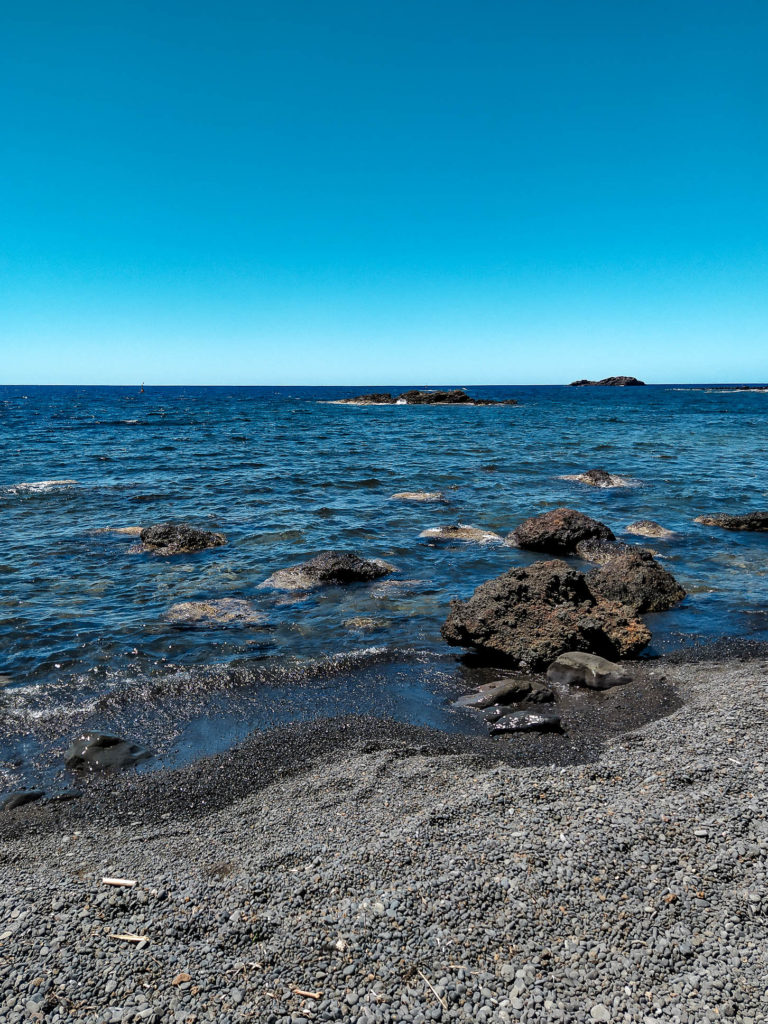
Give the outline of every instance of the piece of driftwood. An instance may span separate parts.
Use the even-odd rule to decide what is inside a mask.
[[[120,887],[133,887],[137,884],[135,880],[119,878],[103,877],[102,879],[102,883],[108,885]]]

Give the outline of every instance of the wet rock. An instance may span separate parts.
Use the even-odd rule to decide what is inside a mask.
[[[467,601],[451,601],[451,611],[441,630],[442,636],[449,644],[473,648],[487,658],[504,664],[525,665],[533,671],[545,669],[563,652],[578,650],[595,653],[608,658],[628,658],[637,655],[650,641],[650,631],[626,607],[592,593],[583,574],[559,560],[536,562],[527,568],[515,568],[479,586]]]
[[[727,530],[763,532],[768,531],[768,511],[755,511],[744,514],[715,514],[699,516],[693,521],[700,524],[719,527]]]
[[[181,602],[170,607],[167,613],[168,620],[176,624],[210,626],[225,624],[260,625],[264,623],[268,617],[256,609],[252,603],[246,600],[226,598],[208,601],[197,601]]]
[[[576,546],[575,555],[582,560],[602,565],[621,554],[642,549],[622,542],[597,539],[592,539],[580,542]]]
[[[553,732],[562,732],[560,713],[553,710],[540,711],[536,710],[521,709],[512,713],[505,715],[489,726],[489,735],[495,735],[530,731]]]
[[[329,550],[322,552],[309,561],[275,572],[259,586],[285,590],[307,590],[326,585],[345,585],[358,582],[368,582],[397,571],[394,566],[380,559],[367,560],[351,552]]]
[[[44,791],[35,789],[33,790],[23,790],[12,792],[4,797],[0,800],[0,810],[12,810],[38,800],[44,796]]]
[[[509,536],[506,542],[520,548],[556,554],[574,554],[579,543],[588,540],[616,540],[613,532],[605,525],[580,512],[567,508],[558,508],[523,521]]]
[[[416,502],[438,502],[445,503],[446,499],[442,492],[437,491],[433,492],[425,491],[405,491],[396,493],[391,496],[391,500],[398,500]]]
[[[83,794],[81,790],[73,789],[69,789],[47,794],[45,801],[46,804],[55,803],[62,803],[76,800],[81,798]]]
[[[496,681],[482,685],[472,692],[459,697],[455,703],[458,706],[481,710],[497,705],[501,706],[526,702],[545,702],[554,700],[554,696],[550,690],[541,683],[532,679],[521,677],[507,677]]]
[[[632,677],[620,665],[598,656],[583,652],[566,652],[558,657],[547,670],[547,678],[553,682],[581,686],[593,689],[606,689],[631,682]]]
[[[449,542],[456,541],[485,544],[492,543],[503,543],[503,538],[498,534],[490,531],[464,524],[455,524],[425,529],[419,534],[419,538],[442,542]]]
[[[153,756],[148,750],[116,736],[87,731],[73,740],[65,755],[64,762],[66,767],[72,770],[103,771],[119,770],[136,764]]]
[[[657,539],[666,539],[675,536],[674,532],[665,528],[656,522],[649,520],[640,520],[629,524],[626,528],[626,532],[634,535]]]
[[[641,549],[635,549],[612,558],[599,568],[589,571],[586,576],[587,583],[592,593],[625,606],[634,613],[666,611],[687,596],[685,591],[670,573],[659,564],[650,553]]]
[[[465,405],[478,406],[501,405],[515,406],[519,403],[513,399],[503,400],[485,399],[472,397],[463,389],[441,390],[419,390],[413,389],[394,396],[389,393],[375,393],[358,396],[348,399],[338,400],[337,404],[356,404],[360,405],[383,404],[412,405]]]
[[[631,376],[613,376],[598,380],[581,379],[570,383],[570,387],[589,386],[612,386],[616,387],[633,386],[645,386],[645,382]]]
[[[146,549],[161,555],[172,555],[182,553],[192,553],[226,544],[226,537],[222,534],[198,529],[187,524],[162,523],[142,529],[140,535],[142,543]]]
[[[597,488],[614,488],[631,486],[630,481],[620,476],[608,473],[605,469],[592,469],[583,473],[574,475],[566,475],[562,479],[574,481]]]

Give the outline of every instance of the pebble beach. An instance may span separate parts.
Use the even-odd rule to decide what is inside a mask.
[[[768,696],[767,656],[750,661],[664,663],[665,679],[679,698],[664,717],[611,737],[569,763],[515,765],[464,738],[403,726],[337,727],[332,752],[307,728],[296,743],[259,741],[173,773],[119,777],[92,798],[7,811],[2,820],[3,891],[0,897],[0,1022],[181,1022],[428,1021],[702,1022],[723,1020],[760,1024],[768,1008],[766,940],[768,841],[765,759],[768,723],[760,710]],[[127,887],[104,884],[105,877],[136,883]]]

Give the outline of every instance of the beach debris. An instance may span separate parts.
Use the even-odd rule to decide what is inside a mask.
[[[417,968],[417,972],[428,986],[444,1010],[448,1011],[448,1003],[444,996],[441,996],[428,978],[421,970]]]
[[[151,941],[149,936],[132,933],[109,933],[110,938],[126,942],[146,945]]]
[[[127,887],[132,888],[137,884],[136,880],[130,879],[106,877],[102,877],[102,884],[118,887]]]
[[[670,572],[661,566],[650,553],[642,549],[634,549],[610,559],[599,568],[589,571],[586,575],[587,583],[592,593],[619,603],[636,613],[665,611],[677,604],[686,596],[686,592]]]
[[[322,991],[311,991],[295,987],[292,990],[294,994],[301,997],[315,1000],[319,1000],[322,996]]]
[[[308,590],[327,585],[345,585],[358,582],[368,582],[397,571],[394,566],[380,559],[367,560],[352,552],[332,550],[322,552],[309,561],[285,568],[274,573],[258,586],[286,590]]]
[[[729,530],[738,531],[768,532],[768,510],[739,514],[724,514],[726,513],[703,515],[698,517],[693,521],[699,524],[718,527]]]
[[[261,612],[250,602],[243,599],[224,598],[220,599],[182,602],[170,607],[166,616],[173,624],[211,626],[226,624],[261,625],[267,620],[267,616]]]
[[[452,600],[450,612],[441,630],[443,638],[451,645],[469,647],[491,660],[517,666],[523,664],[532,671],[545,670],[561,653],[581,649],[610,658],[629,658],[638,654],[650,641],[650,631],[627,607],[592,592],[584,574],[559,560],[537,562],[525,568],[514,568],[480,585],[467,600]]]
[[[172,979],[171,984],[173,986],[178,986],[186,983],[191,981],[191,975],[185,972],[180,972]]]
[[[507,543],[520,548],[556,554],[575,554],[577,546],[580,542],[592,539],[614,541],[615,537],[612,531],[604,524],[578,511],[569,508],[561,507],[525,520],[508,536]]]
[[[553,682],[602,690],[629,683],[633,677],[620,665],[596,655],[579,651],[562,653],[547,669],[547,678]]]
[[[392,495],[390,500],[397,500],[415,502],[434,502],[445,503],[447,500],[443,493],[439,491],[405,491],[399,492]]]
[[[491,736],[500,734],[530,731],[562,731],[560,714],[553,710],[542,711],[538,710],[521,709],[504,716],[489,726],[489,732]]]
[[[64,765],[71,770],[102,771],[116,771],[133,765],[152,757],[151,751],[116,736],[94,732],[85,732],[72,741],[64,757]]]
[[[419,538],[442,542],[460,541],[461,542],[486,544],[495,543],[503,543],[503,538],[498,534],[492,531],[464,524],[456,524],[430,528],[426,529],[419,534]]]
[[[168,522],[147,527],[141,530],[140,537],[145,549],[164,556],[185,553],[194,553],[210,548],[221,546],[227,542],[224,534],[199,529],[185,523],[177,524]]]
[[[675,536],[674,532],[651,520],[639,520],[629,524],[626,528],[626,532],[635,535],[657,539],[666,539]]]

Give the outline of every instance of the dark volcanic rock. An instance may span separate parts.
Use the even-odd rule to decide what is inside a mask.
[[[330,550],[322,552],[309,561],[277,571],[260,586],[291,590],[306,590],[325,585],[344,585],[357,582],[369,582],[395,571],[393,566],[381,560],[366,560],[352,552]]]
[[[4,797],[0,801],[0,810],[11,810],[41,799],[44,795],[44,791],[40,790],[22,790],[20,791],[12,792]]]
[[[586,581],[592,593],[623,605],[634,613],[665,611],[683,599],[687,595],[673,576],[657,562],[649,552],[641,549],[634,549],[612,558],[599,568],[586,573]]]
[[[583,379],[575,381],[570,384],[571,387],[586,386],[645,386],[645,382],[631,376],[615,376],[597,380],[591,380]]]
[[[626,658],[636,656],[650,641],[650,632],[644,624],[618,603],[592,595],[584,575],[560,560],[536,562],[527,568],[515,568],[479,586],[467,601],[451,601],[451,611],[441,630],[443,638],[451,645],[470,647],[492,660],[513,665],[525,665],[534,671],[547,668],[561,653],[580,650],[612,658]]]
[[[523,521],[509,536],[508,542],[520,548],[556,554],[574,554],[580,542],[593,539],[615,541],[615,536],[607,526],[577,511],[567,508],[558,508]]]
[[[755,511],[750,513],[740,514],[714,514],[697,517],[694,521],[701,524],[715,526],[729,530],[763,532],[768,531],[768,511]]]
[[[441,390],[428,391],[412,389],[397,396],[387,393],[376,393],[358,396],[354,398],[341,400],[346,404],[396,404],[419,405],[467,405],[478,406],[501,405],[513,406],[519,404],[515,399],[500,400],[477,398],[472,397],[463,389]]]
[[[577,543],[575,553],[579,559],[601,565],[620,555],[643,549],[623,542],[601,539],[590,539]]]
[[[140,537],[143,544],[146,548],[160,555],[171,555],[181,553],[192,553],[226,544],[226,537],[222,534],[198,529],[186,524],[163,523],[148,527],[141,530]]]
[[[116,736],[91,732],[86,732],[74,739],[66,752],[64,760],[66,767],[72,770],[113,771],[134,765],[153,756],[148,750]]]
[[[462,696],[456,701],[456,705],[481,710],[497,705],[505,705],[526,702],[546,702],[554,700],[554,696],[550,690],[541,683],[533,679],[516,677],[508,677],[497,681],[479,686],[476,691]]]
[[[558,657],[547,670],[547,678],[553,682],[587,687],[593,689],[606,689],[630,682],[632,678],[621,666],[598,656],[581,652],[568,652]]]
[[[523,709],[504,716],[489,726],[489,735],[495,735],[528,731],[561,731],[561,719],[558,712],[551,710],[545,711]]]

